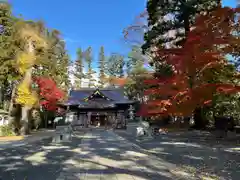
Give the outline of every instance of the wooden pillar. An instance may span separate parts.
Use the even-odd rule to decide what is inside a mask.
[[[80,118],[81,115],[79,111],[77,111],[77,115],[76,120],[77,118],[77,123],[78,125],[80,120],[81,116]]]
[[[122,116],[122,125],[125,126],[126,126],[126,124],[125,115],[123,111]]]
[[[90,123],[91,119],[91,112],[88,112],[87,115],[87,127]]]
[[[81,120],[84,125],[84,127],[88,127],[87,117],[87,113],[83,112],[85,113],[81,113]]]
[[[82,119],[82,113],[78,112],[78,125],[83,124]]]

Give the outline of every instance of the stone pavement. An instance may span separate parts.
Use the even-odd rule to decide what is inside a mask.
[[[124,139],[118,136],[111,131],[99,130],[95,129],[90,132],[85,134],[82,140],[82,143],[79,147],[75,152],[79,152],[73,157],[64,162],[62,171],[57,179],[58,180],[77,180],[81,179],[88,180],[112,180],[154,180],[187,179],[191,179],[185,176],[181,176],[175,171],[176,166],[153,156],[148,155],[135,148],[132,144],[124,141]]]

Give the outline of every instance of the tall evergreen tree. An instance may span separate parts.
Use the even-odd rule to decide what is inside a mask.
[[[107,69],[106,71],[109,77],[108,83],[112,86],[114,86],[114,83],[112,82],[113,78],[117,78],[124,77],[124,69],[125,63],[124,58],[123,56],[119,54],[114,53],[108,58],[107,65]]]
[[[144,51],[150,51],[157,47],[157,48],[161,47],[172,46],[180,46],[185,38],[187,33],[190,31],[190,28],[194,23],[196,16],[201,13],[205,13],[209,11],[214,10],[217,6],[221,5],[221,0],[173,0],[169,1],[161,0],[147,0],[147,9],[149,17],[148,18],[148,22],[149,30],[145,34],[145,43],[142,47]]]
[[[15,66],[16,64],[15,57],[18,52],[21,51],[22,45],[21,41],[19,37],[20,36],[16,36],[17,29],[15,28],[16,23],[19,19],[13,16],[12,12],[11,7],[7,2],[0,2],[0,56],[0,106],[3,107],[3,105],[6,109],[8,107],[4,106],[9,99],[10,101],[12,92],[15,83],[19,78],[19,76],[16,70]]]
[[[106,77],[105,70],[106,72],[105,64],[106,66],[105,62],[106,64],[105,59],[104,49],[103,45],[100,49],[99,58],[99,83],[100,87],[103,87],[106,81]]]
[[[70,59],[67,53],[64,41],[61,39],[60,32],[56,30],[51,31],[45,28],[43,24],[41,22],[36,24],[36,26],[40,26],[38,28],[44,36],[48,41],[49,47],[47,50],[43,51],[42,52],[40,48],[38,52],[38,68],[37,68],[35,73],[39,75],[50,76],[56,80],[58,86],[66,90],[69,86],[70,84],[69,77],[69,73]]]
[[[120,55],[118,56],[118,60],[119,64],[118,62],[119,76],[120,78],[124,77],[124,64],[125,66],[124,56]]]
[[[108,64],[107,69],[107,71],[109,76],[118,77],[123,77],[124,75],[124,69],[123,69],[125,64],[124,59],[124,57],[118,54],[114,53],[108,58],[107,66]]]
[[[70,59],[69,55],[65,52],[63,55],[58,61],[57,77],[56,81],[60,82],[58,83],[57,83],[60,88],[66,91],[69,89],[70,85],[69,73]]]
[[[141,63],[141,66],[143,66],[145,60],[144,56],[141,51],[141,48],[140,47],[135,45],[136,46],[133,46],[129,54],[128,55],[128,61],[126,62],[127,70],[127,74],[128,74],[135,68],[138,63]]]
[[[94,74],[97,73],[93,70],[92,65],[93,58],[92,57],[92,48],[90,47],[88,47],[85,53],[85,59],[87,66],[87,72],[86,76],[89,82],[88,85],[89,88],[96,86],[95,85],[96,80],[94,78]]]
[[[77,60],[76,60],[74,65],[75,65],[74,71],[74,75],[76,79],[75,80],[74,88],[78,89],[81,88],[82,84],[82,83],[84,76],[83,67],[84,69],[83,60],[83,52],[81,48],[78,48],[77,51]]]
[[[146,84],[144,84],[144,80],[145,80],[148,73],[147,69],[144,66],[145,58],[141,51],[141,48],[137,46],[133,46],[131,51],[128,56],[127,67],[127,72],[128,80],[125,86],[125,92],[130,99],[134,99],[137,100],[142,101],[144,96],[143,93],[146,87]]]

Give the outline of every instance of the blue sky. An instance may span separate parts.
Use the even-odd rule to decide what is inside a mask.
[[[77,48],[80,47],[84,49],[91,45],[94,51],[94,55],[97,59],[99,49],[102,44],[105,47],[106,53],[117,52],[124,54],[128,51],[128,46],[124,43],[122,31],[126,27],[133,22],[134,18],[145,9],[146,0],[71,0],[67,1],[61,0],[9,0],[13,7],[14,14],[17,15],[22,14],[23,17],[27,19],[38,20],[43,20],[49,28],[54,28],[59,30],[62,34],[66,41],[68,51],[72,59],[75,59],[75,53]],[[236,0],[223,0],[223,4],[229,6],[236,6]]]
[[[67,1],[61,0],[9,0],[13,7],[13,11],[15,15],[21,14],[25,19],[42,20],[46,23],[47,27],[58,29],[62,34],[66,41],[69,53],[74,60],[75,58],[75,53],[77,48],[80,47],[84,49],[92,45],[95,56],[97,56],[101,45],[104,46],[107,54],[113,52],[126,53],[128,46],[124,44],[122,30],[133,22],[134,18],[144,10],[146,0],[71,0]]]

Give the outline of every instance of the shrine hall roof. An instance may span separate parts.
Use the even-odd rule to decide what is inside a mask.
[[[124,94],[124,93],[123,89],[119,88],[101,88],[97,89],[89,88],[83,88],[79,90],[72,90],[70,91],[68,100],[63,104],[70,105],[75,105],[86,104],[86,102],[84,100],[92,95],[93,95],[94,92],[99,91],[104,96],[109,99],[109,102],[116,104],[123,104],[132,103]]]

